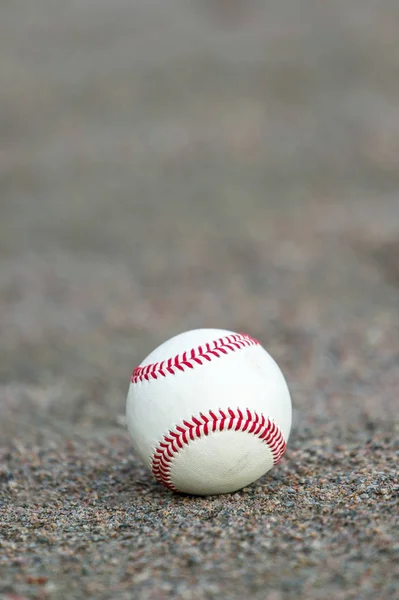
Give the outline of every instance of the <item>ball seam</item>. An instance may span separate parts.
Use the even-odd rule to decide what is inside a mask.
[[[211,342],[205,343],[175,356],[159,362],[152,363],[137,366],[134,370],[131,377],[131,382],[135,384],[158,379],[160,377],[166,377],[195,367],[218,358],[231,352],[235,352],[244,348],[255,345],[259,345],[259,342],[247,334],[241,333],[225,336]]]
[[[272,454],[274,465],[278,464],[286,450],[286,442],[282,433],[275,422],[247,408],[243,412],[239,407],[235,410],[230,408],[226,410],[210,411],[188,418],[167,433],[157,445],[152,458],[152,472],[156,480],[174,492],[180,491],[173,483],[171,477],[171,471],[174,459],[181,450],[195,440],[216,432],[232,430],[244,432],[257,437],[268,446]]]

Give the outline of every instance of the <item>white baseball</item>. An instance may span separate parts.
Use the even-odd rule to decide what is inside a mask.
[[[198,329],[177,335],[159,346],[133,371],[126,404],[127,425],[137,453],[158,481],[173,491],[197,495],[219,494],[232,492],[251,484],[277,464],[285,451],[291,427],[292,410],[289,390],[281,370],[273,359],[259,343],[248,335],[217,329]]]

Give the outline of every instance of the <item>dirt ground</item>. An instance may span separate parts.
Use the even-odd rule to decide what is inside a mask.
[[[211,1],[153,0],[2,0],[0,7],[0,599],[193,600],[248,597],[256,600],[399,599],[398,457],[399,335],[399,5],[395,0]],[[167,337],[195,327],[217,327],[246,332],[260,340],[281,365],[293,394],[294,424],[286,456],[278,467],[253,485],[232,495],[203,498],[176,496],[157,485],[133,453],[123,420],[129,376],[134,366]]]

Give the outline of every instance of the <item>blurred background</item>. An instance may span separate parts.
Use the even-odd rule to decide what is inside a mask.
[[[392,422],[399,385],[397,366],[399,359],[399,3],[395,0],[301,0],[112,0],[2,0],[0,10],[0,363],[2,442],[16,435],[31,440],[56,438],[73,432],[90,437],[120,429],[130,373],[152,348],[168,337],[191,327],[217,327],[245,331],[259,339],[280,363],[293,390],[296,426],[318,422],[337,436],[361,426]]]

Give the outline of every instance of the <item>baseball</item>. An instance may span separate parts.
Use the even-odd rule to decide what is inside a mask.
[[[291,427],[292,411],[290,392],[280,368],[259,342],[248,335],[219,329],[198,329],[179,334],[159,346],[133,371],[126,404],[127,425],[136,452],[157,480],[172,491],[195,495],[210,495],[234,492],[252,483],[276,465],[284,454]]]

